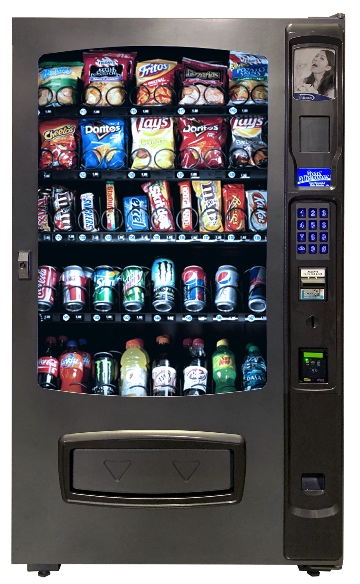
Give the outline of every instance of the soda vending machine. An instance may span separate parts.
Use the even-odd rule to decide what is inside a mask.
[[[13,359],[12,562],[45,576],[67,564],[259,564],[292,566],[311,575],[342,568],[343,476],[343,372],[344,14],[318,18],[270,19],[13,18],[13,234],[13,356],[21,355],[22,367]]]

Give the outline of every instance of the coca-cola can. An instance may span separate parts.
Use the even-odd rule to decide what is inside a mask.
[[[56,290],[56,286],[58,285],[60,278],[60,272],[56,267],[52,266],[43,265],[38,267],[38,308],[39,312],[46,312],[50,310],[54,306]]]
[[[183,299],[185,308],[191,312],[199,312],[206,306],[206,285],[207,283],[205,270],[199,266],[193,265],[185,268],[182,274],[183,290]]]
[[[66,311],[73,312],[78,312],[84,307],[86,299],[85,297],[86,289],[85,287],[86,283],[83,268],[77,265],[72,265],[65,267],[61,277],[63,294],[63,306]]]
[[[248,303],[248,307],[252,312],[259,313],[266,311],[266,271],[265,267],[259,266],[253,266],[249,271],[249,284]]]
[[[218,268],[215,277],[215,289],[216,287],[215,304],[218,311],[225,312],[229,312],[235,309],[237,305],[237,291],[239,280],[239,275],[237,269],[231,265],[223,265]]]

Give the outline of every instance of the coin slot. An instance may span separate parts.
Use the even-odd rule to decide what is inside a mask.
[[[319,323],[319,319],[316,317],[312,315],[313,316],[308,317],[306,321],[307,326],[314,329],[318,327]]]

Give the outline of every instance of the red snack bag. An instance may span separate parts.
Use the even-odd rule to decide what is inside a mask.
[[[182,69],[180,74],[182,89],[182,95],[179,104],[186,105],[218,105],[220,106],[225,104],[225,90],[227,79],[227,66],[198,61],[186,58],[182,59]]]
[[[243,184],[224,184],[222,188],[223,203],[225,224],[225,232],[241,231],[245,231],[246,227],[246,208],[245,189]]]
[[[193,231],[192,212],[192,201],[191,182],[189,181],[178,182],[178,184],[180,191],[180,199],[181,229],[184,231]]]
[[[78,120],[60,118],[58,119],[44,121],[39,124],[40,143],[41,153],[40,151],[39,169],[49,168],[56,169],[72,169],[78,167],[78,161],[77,146],[79,133],[78,124]]]
[[[176,61],[170,61],[158,59],[153,60],[138,62],[136,66],[136,86],[137,84],[136,103],[139,105],[168,105],[172,103],[175,95],[174,89],[175,75],[178,65]]]
[[[162,180],[155,181],[150,181],[141,185],[142,189],[149,197],[151,212],[151,230],[156,231],[174,231],[175,227],[172,212],[172,203],[168,181]]]
[[[224,168],[225,164],[225,158],[223,153],[223,149],[226,143],[227,133],[227,127],[222,117],[205,117],[196,118],[180,117],[178,120],[178,129],[181,137],[180,152],[180,164],[182,168],[194,168],[198,169],[217,168]]]

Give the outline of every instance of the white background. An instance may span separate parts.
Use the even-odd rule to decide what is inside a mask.
[[[2,307],[1,326],[1,411],[1,526],[0,569],[2,581],[25,583],[38,581],[36,573],[27,573],[25,565],[11,565],[10,553],[11,451],[11,319],[11,288],[10,284],[11,260],[10,242],[11,238],[11,147],[11,97],[10,93],[11,65],[11,18],[16,17],[92,17],[96,18],[125,17],[163,18],[167,17],[228,18],[290,18],[329,16],[342,11],[346,16],[346,116],[346,147],[345,260],[345,535],[344,567],[341,571],[321,574],[321,582],[332,584],[355,583],[359,578],[359,524],[360,520],[358,422],[360,388],[359,299],[360,295],[359,262],[359,174],[358,145],[354,141],[360,130],[360,89],[358,55],[359,51],[359,26],[355,0],[336,0],[289,2],[254,0],[238,2],[195,2],[174,1],[162,2],[140,1],[98,2],[90,0],[76,2],[26,3],[17,4],[5,2],[2,9],[1,66],[1,142],[2,206],[0,236],[1,240],[1,303]],[[142,581],[147,584],[180,583],[197,583],[218,584],[222,582],[268,582],[273,579],[278,584],[293,582],[309,582],[309,575],[298,572],[297,567],[279,566],[217,566],[99,565],[63,565],[59,573],[52,573],[50,582],[65,582],[69,584],[111,582],[121,579],[129,584]],[[22,355],[16,355],[20,368]],[[139,547],[147,544],[139,538]],[[119,538],[119,554],[122,545]]]

